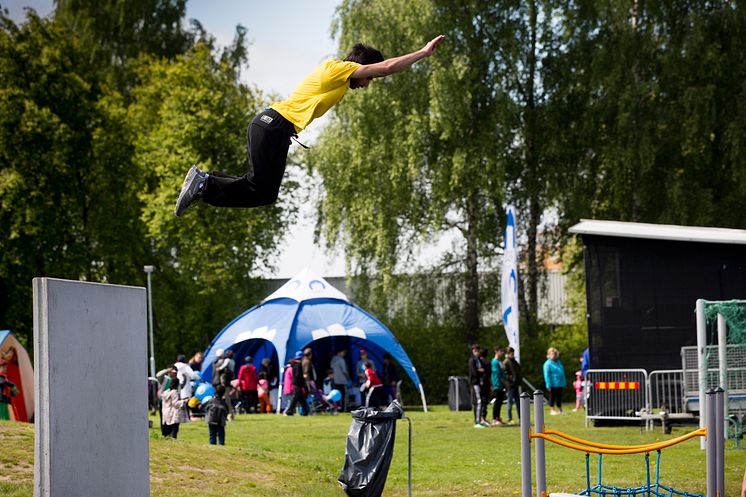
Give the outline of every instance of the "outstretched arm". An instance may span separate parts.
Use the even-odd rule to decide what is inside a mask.
[[[428,57],[434,53],[437,47],[444,39],[444,35],[439,35],[428,43],[421,49],[405,55],[388,59],[381,62],[367,65],[362,65],[352,73],[351,78],[373,78],[385,76],[403,71],[422,58]]]

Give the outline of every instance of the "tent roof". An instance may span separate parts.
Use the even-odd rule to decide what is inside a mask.
[[[581,222],[571,227],[569,232],[575,234],[647,239],[712,243],[737,244],[746,244],[746,230],[723,228],[687,226],[613,221],[593,220],[581,219]]]
[[[263,300],[264,303],[281,298],[288,298],[300,302],[313,299],[328,298],[348,301],[347,296],[335,288],[323,278],[308,268],[305,268],[276,291]]]
[[[0,345],[11,333],[9,330],[0,330]]]

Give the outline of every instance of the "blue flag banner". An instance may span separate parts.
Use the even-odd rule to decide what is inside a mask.
[[[520,361],[519,317],[518,306],[518,277],[516,231],[516,215],[515,208],[509,204],[506,208],[507,219],[504,236],[504,250],[501,281],[501,297],[503,325],[510,346],[514,348],[516,360]]]

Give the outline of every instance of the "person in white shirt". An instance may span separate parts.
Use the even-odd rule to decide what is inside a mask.
[[[346,353],[346,349],[340,349],[332,359],[330,365],[333,372],[333,387],[338,390],[339,390],[342,395],[342,409],[345,410],[346,400],[346,392],[347,388],[351,383],[351,379],[348,370],[347,363],[345,359]]]
[[[178,356],[174,365],[177,371],[177,377],[181,386],[180,395],[180,399],[191,399],[193,392],[191,381],[200,379],[200,377],[186,362],[186,356],[182,354]]]

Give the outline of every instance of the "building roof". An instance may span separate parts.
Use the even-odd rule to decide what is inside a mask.
[[[628,222],[581,219],[580,223],[571,227],[569,232],[574,234],[634,238],[711,243],[734,244],[746,244],[746,230],[724,228],[685,226]]]

